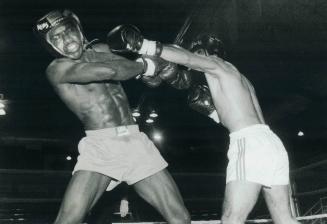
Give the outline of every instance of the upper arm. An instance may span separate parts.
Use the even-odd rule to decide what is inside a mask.
[[[56,84],[71,83],[86,83],[105,80],[105,79],[109,79],[115,75],[116,73],[114,70],[107,66],[102,66],[98,63],[84,63],[86,62],[77,63],[71,60],[67,60],[63,59],[62,60],[58,59],[49,65],[47,69],[47,75],[51,82]]]
[[[135,77],[143,72],[143,64],[138,62],[128,60],[124,58],[120,58],[113,60],[106,60],[106,55],[96,55],[98,60],[94,60],[94,62],[79,62],[69,59],[57,59],[48,67],[47,72],[48,76],[53,83],[86,83],[103,81],[110,80],[123,81]]]

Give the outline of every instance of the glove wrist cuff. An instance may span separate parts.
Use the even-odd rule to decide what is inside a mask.
[[[156,66],[154,62],[151,59],[147,58],[145,58],[141,57],[137,59],[136,62],[142,62],[144,66],[144,71],[142,75],[143,76],[154,76],[156,70]]]
[[[153,56],[160,56],[162,51],[162,44],[159,42],[149,40],[145,39],[143,39],[143,42],[141,47],[139,51],[138,52],[139,54],[143,54]]]

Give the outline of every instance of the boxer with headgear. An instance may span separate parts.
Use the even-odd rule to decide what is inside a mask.
[[[137,193],[159,211],[169,223],[190,223],[190,217],[176,184],[166,169],[167,163],[160,154],[158,150],[145,134],[139,131],[138,126],[134,123],[127,97],[120,82],[140,75],[144,77],[157,77],[168,64],[165,60],[149,56],[143,56],[139,62],[127,59],[111,52],[110,48],[107,44],[88,42],[83,33],[80,22],[76,15],[68,10],[53,10],[36,22],[34,30],[44,45],[56,58],[49,65],[46,70],[47,78],[60,98],[67,106],[80,120],[85,130],[86,136],[81,139],[78,145],[79,156],[56,219],[54,223],[82,223],[85,216],[106,190],[111,190],[122,181],[133,186]]]
[[[229,148],[227,153],[229,161],[227,168],[225,194],[223,207],[222,224],[230,223],[239,224],[245,223],[248,215],[254,206],[261,191],[263,189],[264,196],[273,221],[278,224],[299,224],[291,214],[289,184],[289,164],[287,151],[279,138],[269,127],[265,122],[257,96],[254,88],[247,78],[233,65],[219,57],[204,44],[197,51],[193,53],[188,50],[160,44],[155,41],[146,40],[141,36],[135,38],[131,35],[124,39],[127,41],[127,48],[142,54],[149,54],[158,56],[170,62],[179,64],[204,73],[207,80],[215,108],[218,113],[222,125],[229,130],[230,141]],[[206,40],[201,43],[210,43],[210,36]]]

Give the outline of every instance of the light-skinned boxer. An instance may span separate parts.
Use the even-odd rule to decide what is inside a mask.
[[[158,42],[144,39],[140,31],[122,28],[120,32],[124,34],[120,44],[113,43],[116,47],[123,46],[140,54],[153,55],[198,71],[202,72],[206,77],[214,106],[221,124],[229,130],[230,142],[227,156],[229,160],[226,177],[226,187],[223,207],[222,224],[243,224],[257,201],[259,193],[263,189],[264,196],[273,221],[277,224],[299,224],[291,213],[289,191],[289,166],[288,155],[281,141],[265,122],[254,88],[247,78],[232,64],[217,56],[217,51],[219,40],[213,36],[201,36],[193,41],[193,52],[179,47],[164,45]],[[108,43],[112,42],[109,36]]]

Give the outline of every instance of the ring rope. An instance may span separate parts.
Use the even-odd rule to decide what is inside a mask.
[[[327,213],[323,214],[321,214],[306,216],[299,217],[295,218],[299,221],[304,220],[312,220],[316,219],[327,218]],[[202,221],[193,221],[190,223],[195,224],[219,224],[223,223],[219,220],[204,220]],[[252,220],[247,220],[246,223],[267,223],[272,222],[272,219],[256,219]],[[128,222],[131,224],[167,224],[167,222]],[[126,222],[124,223],[119,223],[115,222],[112,224],[126,224]]]

